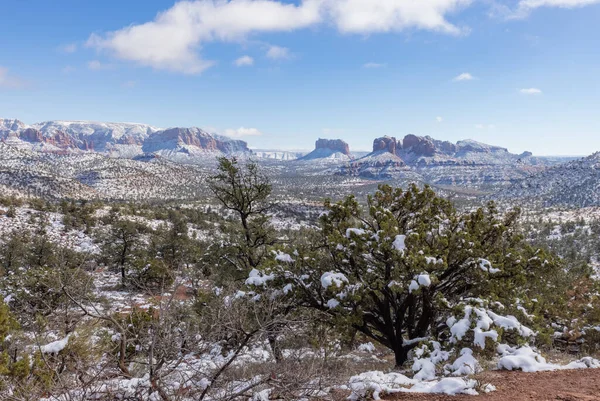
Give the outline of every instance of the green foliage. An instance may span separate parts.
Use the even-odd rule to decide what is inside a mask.
[[[211,248],[212,254],[208,261],[215,264],[217,274],[224,277],[239,279],[247,275],[248,271],[261,265],[276,242],[275,233],[270,224],[270,218],[266,215],[271,206],[268,201],[272,191],[272,187],[267,177],[260,172],[257,163],[250,162],[241,167],[235,158],[229,159],[224,157],[219,158],[218,173],[210,179],[210,187],[214,195],[226,210],[232,211],[239,219],[239,223],[230,223],[228,227],[223,227],[223,231],[227,236],[228,241],[221,246]]]
[[[501,216],[493,203],[470,213],[459,213],[450,202],[438,197],[428,186],[421,190],[413,185],[406,191],[382,185],[374,196],[369,196],[366,210],[351,196],[337,203],[326,202],[327,213],[321,219],[321,246],[316,249],[295,250],[297,256],[292,266],[283,266],[283,270],[267,269],[264,274],[274,271],[281,284],[292,284],[300,303],[305,306],[326,311],[344,326],[350,326],[394,351],[398,366],[406,361],[408,352],[418,344],[417,339],[428,337],[438,338],[444,328],[444,322],[453,305],[458,305],[465,299],[480,298],[512,306],[518,299],[525,300],[538,296],[539,288],[546,285],[546,277],[559,269],[559,263],[549,255],[528,245],[516,229],[517,210]]]
[[[84,201],[78,203],[74,201],[68,201],[64,200],[59,204],[60,211],[63,215],[63,223],[66,230],[82,230],[86,233],[89,233],[91,229],[96,225],[96,219],[94,215],[95,212],[101,205]]]
[[[15,218],[16,216],[16,208],[13,206],[15,205],[11,205],[7,211],[6,214],[7,217],[11,218]]]
[[[115,214],[111,214],[106,223],[110,223],[110,230],[102,239],[103,245],[102,249],[103,257],[108,266],[120,272],[123,286],[126,284],[127,272],[132,265],[136,248],[139,244],[142,233],[147,229],[145,227],[132,221],[121,219]]]
[[[8,335],[19,328],[19,324],[14,317],[10,312],[8,305],[2,301],[0,301],[0,344],[4,343]]]
[[[135,287],[148,291],[159,291],[168,288],[173,284],[175,277],[175,273],[163,260],[159,259],[142,257],[138,257],[135,262],[132,269],[132,274],[128,281]]]
[[[30,369],[31,361],[29,355],[24,355],[22,358],[13,363],[10,369],[10,375],[17,380],[23,382],[31,373],[31,367]]]
[[[14,232],[7,236],[4,242],[0,244],[0,276],[14,271],[23,266],[28,257],[30,238],[30,233],[21,231],[22,232]]]

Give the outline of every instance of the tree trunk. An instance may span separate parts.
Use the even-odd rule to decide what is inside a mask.
[[[126,284],[126,274],[125,267],[126,257],[128,249],[128,246],[126,242],[125,242],[123,250],[119,261],[121,273],[121,280],[123,288]]]
[[[269,344],[276,362],[277,363],[278,363],[282,362],[283,358],[282,352],[277,340],[277,334],[278,330],[274,330],[276,331],[270,331],[267,336]]]
[[[409,349],[403,346],[401,342],[400,342],[396,344],[394,344],[394,348],[393,348],[395,359],[395,367],[398,368],[402,367],[404,364],[408,359],[408,355]]]

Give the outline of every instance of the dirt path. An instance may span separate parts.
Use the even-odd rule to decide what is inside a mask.
[[[583,369],[552,372],[529,373],[500,371],[487,373],[479,379],[483,382],[492,384],[497,387],[497,391],[477,396],[456,396],[421,394],[412,394],[400,393],[386,398],[390,400],[408,400],[447,401],[525,401],[537,400],[570,401],[585,401],[600,400],[600,369]]]

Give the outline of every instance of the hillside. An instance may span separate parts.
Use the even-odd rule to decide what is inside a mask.
[[[595,206],[600,205],[600,151],[585,158],[558,165],[532,175],[495,194],[496,199],[518,199],[527,200],[547,206],[553,206],[557,205],[575,207]]]

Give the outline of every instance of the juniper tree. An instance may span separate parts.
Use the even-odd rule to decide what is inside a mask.
[[[271,296],[295,297],[299,306],[319,309],[329,314],[339,326],[351,327],[392,350],[398,367],[405,363],[411,350],[425,339],[440,340],[446,327],[447,312],[469,299],[480,298],[512,305],[517,297],[524,299],[535,296],[531,289],[538,273],[555,269],[557,265],[551,257],[527,245],[515,228],[518,210],[501,216],[493,204],[470,213],[459,213],[450,202],[439,197],[428,187],[422,190],[413,185],[406,191],[382,185],[374,196],[369,197],[365,211],[352,195],[338,203],[325,202],[326,211],[321,218],[320,242],[307,249],[290,249],[291,255],[279,257],[279,262],[255,274],[251,282],[257,290],[271,290]]]
[[[251,161],[241,166],[236,158],[229,159],[221,156],[218,160],[218,173],[210,179],[210,188],[215,196],[224,208],[233,212],[238,216],[241,227],[227,227],[224,232],[229,238],[229,244],[218,252],[219,259],[236,270],[230,275],[234,278],[242,278],[252,271],[255,271],[268,262],[274,246],[277,242],[274,230],[270,223],[270,217],[266,214],[272,205],[269,201],[272,189],[269,179],[261,172],[258,165]],[[279,333],[283,325],[273,324],[268,331],[267,337],[275,358],[279,363],[283,357],[277,339]],[[284,309],[266,312],[269,320],[276,320],[278,315],[285,316],[291,309]]]
[[[132,263],[136,248],[139,245],[141,233],[140,232],[141,226],[131,221],[118,219],[115,214],[111,219],[111,225],[108,234],[105,236],[102,251],[110,266],[119,270],[121,277],[122,285],[126,285],[127,270]]]
[[[254,161],[241,166],[236,158],[229,159],[221,156],[218,160],[218,173],[210,179],[210,188],[216,198],[225,209],[233,212],[239,220],[241,227],[230,230],[232,241],[230,242],[234,255],[224,255],[223,259],[234,266],[236,270],[246,273],[257,267],[262,263],[269,251],[269,247],[277,243],[267,212],[272,206],[269,200],[272,191],[272,187],[267,177],[261,173],[258,166]]]

